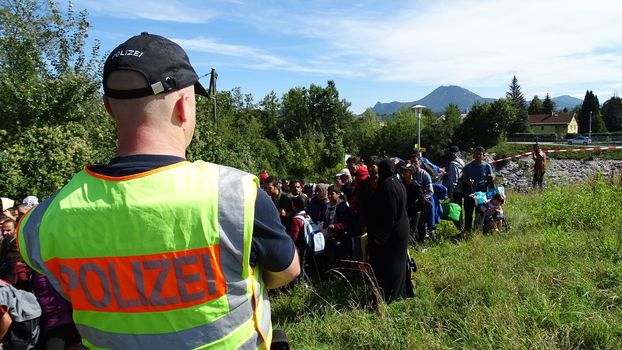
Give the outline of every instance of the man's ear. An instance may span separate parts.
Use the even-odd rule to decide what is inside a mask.
[[[175,103],[175,113],[181,123],[185,123],[186,122],[188,118],[188,114],[190,106],[188,106],[188,101],[189,95],[186,93],[184,93],[179,95],[179,97]]]
[[[106,110],[109,115],[114,119],[114,115],[112,109],[110,105],[109,97],[105,95],[103,95],[102,99]]]

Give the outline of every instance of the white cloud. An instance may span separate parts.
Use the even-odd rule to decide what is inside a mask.
[[[266,50],[239,45],[225,44],[212,39],[199,37],[191,39],[172,38],[171,39],[187,50],[238,59],[240,64],[248,68],[263,70],[282,70],[305,73],[311,73],[315,74],[319,73],[332,75],[349,76],[361,76],[361,73],[351,69],[347,70],[335,70],[317,65],[302,65],[286,60],[275,55]]]
[[[168,22],[189,23],[205,23],[215,17],[216,13],[205,6],[204,2],[194,1],[168,0],[151,0],[147,2],[139,1],[98,0],[75,0],[76,4],[81,8],[86,8],[90,14],[94,14],[120,18],[135,19],[143,19]]]
[[[513,75],[517,76],[526,96],[532,91],[549,92],[554,96],[565,94],[582,97],[586,89],[603,91],[622,88],[622,33],[615,25],[622,22],[622,3],[618,0],[599,0],[591,2],[580,0],[501,0],[389,1],[362,0],[349,2],[322,0],[307,2],[292,2],[225,0],[215,0],[208,3],[197,0],[153,0],[149,2],[104,0],[77,0],[79,5],[98,15],[198,24],[194,32],[217,33],[211,38],[186,36],[175,40],[188,50],[210,54],[197,57],[207,60],[219,56],[225,64],[239,68],[303,73],[324,78],[369,77],[370,81],[427,86],[455,84],[475,90],[497,91],[496,95],[503,95]]]
[[[389,13],[381,8],[375,13],[371,7],[361,11],[320,11],[316,8],[303,12],[274,9],[248,19],[264,30],[303,37],[307,40],[322,41],[326,47],[324,52],[306,51],[295,66],[308,66],[312,72],[328,61],[312,57],[331,58],[330,70],[349,72],[354,67],[360,72],[380,80],[418,83],[428,85],[451,83],[485,87],[507,85],[513,74],[517,75],[521,84],[530,84],[534,90],[561,87],[567,84],[588,84],[598,82],[614,82],[622,67],[621,51],[622,31],[615,30],[615,24],[622,22],[622,2],[611,0],[589,2],[574,0],[524,0],[484,0],[476,1],[461,0],[423,3],[407,2],[401,8]]]

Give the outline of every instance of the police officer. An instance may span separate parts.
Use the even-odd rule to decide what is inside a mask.
[[[298,257],[292,241],[282,227],[274,204],[263,191],[258,191],[257,177],[239,170],[201,161],[187,162],[184,153],[192,138],[196,121],[195,94],[207,95],[182,48],[164,37],[143,33],[129,39],[113,50],[105,62],[103,80],[105,108],[117,125],[118,145],[117,155],[106,165],[89,166],[75,175],[67,185],[30,212],[20,224],[19,242],[24,260],[34,269],[45,274],[56,289],[72,303],[74,320],[86,345],[90,348],[118,348],[123,349],[256,348],[270,345],[272,332],[266,289],[285,285],[299,274]]]

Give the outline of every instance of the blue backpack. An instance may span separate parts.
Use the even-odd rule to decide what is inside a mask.
[[[306,245],[314,254],[318,254],[322,253],[325,247],[325,240],[324,235],[317,225],[313,221],[310,217],[306,217],[302,215],[297,215],[295,216],[303,221],[304,233],[304,240]]]

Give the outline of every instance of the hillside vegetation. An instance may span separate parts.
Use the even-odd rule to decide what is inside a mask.
[[[419,269],[413,276],[416,286],[416,298],[376,306],[372,287],[354,273],[344,270],[334,273],[332,279],[312,288],[299,285],[292,290],[274,295],[272,301],[275,326],[286,330],[294,349],[443,349],[456,348],[479,349],[616,349],[622,344],[622,232],[618,229],[622,219],[622,188],[619,178],[610,183],[598,176],[590,182],[579,186],[548,188],[545,192],[509,193],[505,209],[511,227],[508,231],[494,235],[473,234],[468,237],[458,237],[456,229],[445,224],[440,229],[442,237],[439,243],[410,253],[417,258]]]

